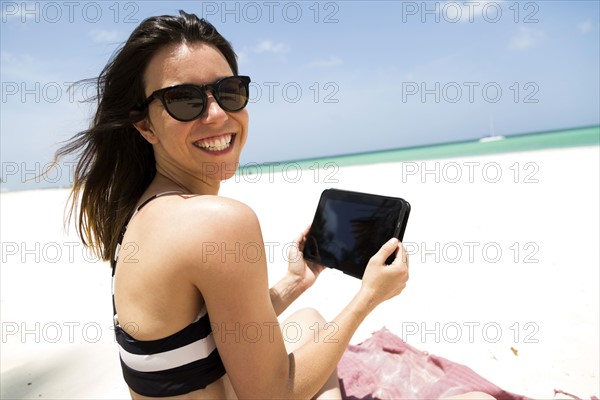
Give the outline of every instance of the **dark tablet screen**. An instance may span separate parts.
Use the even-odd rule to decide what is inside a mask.
[[[369,260],[385,242],[394,236],[402,240],[403,235],[410,208],[409,204],[403,199],[330,189],[323,192],[308,236],[304,251],[305,258],[331,268],[335,268],[360,279]]]

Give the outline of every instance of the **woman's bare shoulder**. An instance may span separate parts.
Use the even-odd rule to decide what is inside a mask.
[[[226,223],[236,222],[241,224],[257,222],[256,216],[253,210],[246,204],[237,200],[221,196],[207,195],[173,195],[164,196],[149,203],[138,213],[143,215],[135,218],[145,221],[139,225],[146,225],[159,233],[174,230],[183,233],[192,233],[196,236],[205,232],[214,233],[228,227]]]
[[[239,229],[233,230],[235,226],[246,227],[258,225],[258,220],[256,215],[252,209],[246,204],[242,202],[228,197],[203,195],[205,196],[193,196],[185,198],[180,202],[182,204],[173,211],[173,217],[181,223],[182,229],[192,230],[188,233],[197,233],[198,228],[210,235],[227,235],[239,233]]]
[[[235,199],[219,196],[196,196],[176,195],[154,200],[141,210],[134,227],[136,238],[146,238],[145,243],[152,243],[163,252],[170,255],[175,263],[182,266],[193,265],[196,269],[212,265],[219,260],[220,253],[229,251],[230,258],[235,256],[235,250],[251,243],[256,247],[262,245],[262,236],[257,216],[249,206]]]

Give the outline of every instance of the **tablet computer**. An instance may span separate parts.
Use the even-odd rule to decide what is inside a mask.
[[[411,207],[405,199],[334,189],[327,189],[322,193],[303,251],[305,259],[330,268],[334,268],[354,277],[361,279],[369,260],[390,238],[395,237],[401,241],[404,235]],[[393,260],[394,254],[388,260],[388,264]]]

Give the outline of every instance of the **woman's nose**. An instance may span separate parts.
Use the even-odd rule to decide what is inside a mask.
[[[227,115],[225,110],[223,110],[216,100],[213,93],[207,93],[207,102],[204,113],[202,117],[205,121],[209,123],[222,121]]]

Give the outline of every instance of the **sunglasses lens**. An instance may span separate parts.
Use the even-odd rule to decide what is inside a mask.
[[[204,92],[206,90],[214,90],[214,94],[218,103],[225,111],[234,112],[242,109],[248,104],[250,78],[242,76],[242,77],[235,76],[223,79],[215,85],[198,86],[190,85],[183,85],[170,88],[164,90],[162,99],[167,110],[172,117],[180,121],[190,121],[199,117],[204,110],[207,97]]]
[[[249,92],[249,81],[241,77],[231,77],[222,80],[218,85],[217,94],[220,106],[227,111],[238,111],[244,108],[248,102]]]
[[[189,121],[195,119],[202,113],[204,106],[204,99],[201,91],[193,87],[185,86],[180,87],[175,87],[171,90],[165,92],[164,97],[165,105],[170,114],[180,121]]]

